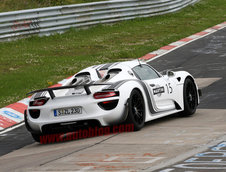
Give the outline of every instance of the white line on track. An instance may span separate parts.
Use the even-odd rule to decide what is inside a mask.
[[[4,130],[0,132],[0,135],[6,133],[15,129],[19,127],[24,125],[24,122],[23,122],[21,123],[20,123],[11,127]]]
[[[173,168],[169,168],[161,171],[159,172],[169,172],[175,170]]]

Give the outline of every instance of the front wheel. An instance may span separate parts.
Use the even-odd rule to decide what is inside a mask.
[[[144,100],[142,94],[136,89],[134,89],[131,93],[129,100],[128,109],[128,114],[127,118],[126,123],[129,123],[134,125],[134,131],[138,131],[139,130],[144,126],[145,120],[145,109]]]
[[[197,107],[198,103],[198,99],[197,90],[195,85],[193,81],[189,78],[187,78],[184,83],[183,95],[184,99],[184,111],[182,113],[183,116],[190,116],[196,112]]]

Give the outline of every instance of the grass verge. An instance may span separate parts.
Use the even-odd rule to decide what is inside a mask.
[[[46,7],[53,6],[64,5],[68,5],[82,3],[86,3],[100,1],[105,1],[103,0],[1,0],[0,7],[0,12],[4,12],[11,11],[20,10],[36,8]]]
[[[47,37],[32,37],[25,39],[0,44],[0,107],[4,106],[24,98],[29,91],[42,88],[47,87],[49,83],[55,83],[75,73],[81,69],[90,65],[141,57],[147,53],[157,49],[163,46],[222,22],[226,20],[226,0],[202,0],[194,6],[190,6],[176,13],[148,18],[144,18],[121,22],[111,25],[101,25],[84,30],[73,29],[59,36],[59,34]]]

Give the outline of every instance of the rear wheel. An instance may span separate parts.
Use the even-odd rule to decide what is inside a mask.
[[[198,103],[198,99],[197,90],[195,85],[193,81],[189,78],[188,78],[185,80],[183,92],[184,100],[184,111],[182,113],[183,116],[190,116],[196,112],[197,107]]]
[[[138,131],[139,130],[144,126],[145,120],[145,109],[144,100],[142,95],[138,90],[134,89],[131,93],[129,100],[128,110],[128,114],[127,118],[126,123],[129,123],[134,125],[134,131]]]
[[[36,142],[40,142],[40,137],[43,135],[37,134],[32,134],[34,133],[31,134],[33,138]]]

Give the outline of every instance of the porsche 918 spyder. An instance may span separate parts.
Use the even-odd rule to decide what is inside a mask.
[[[130,61],[106,64],[98,65],[89,67],[77,73],[73,76],[61,87],[49,88],[33,91],[28,94],[33,94],[30,100],[29,105],[25,113],[25,123],[27,128],[31,133],[34,139],[38,142],[40,136],[48,133],[65,132],[69,132],[86,125],[91,126],[97,125],[104,126],[109,126],[121,123],[132,123],[134,126],[134,130],[139,130],[143,127],[145,122],[172,114],[180,112],[181,115],[188,116],[194,114],[199,103],[200,92],[192,75],[185,71],[167,71],[164,73],[160,73],[146,63],[138,60]]]

